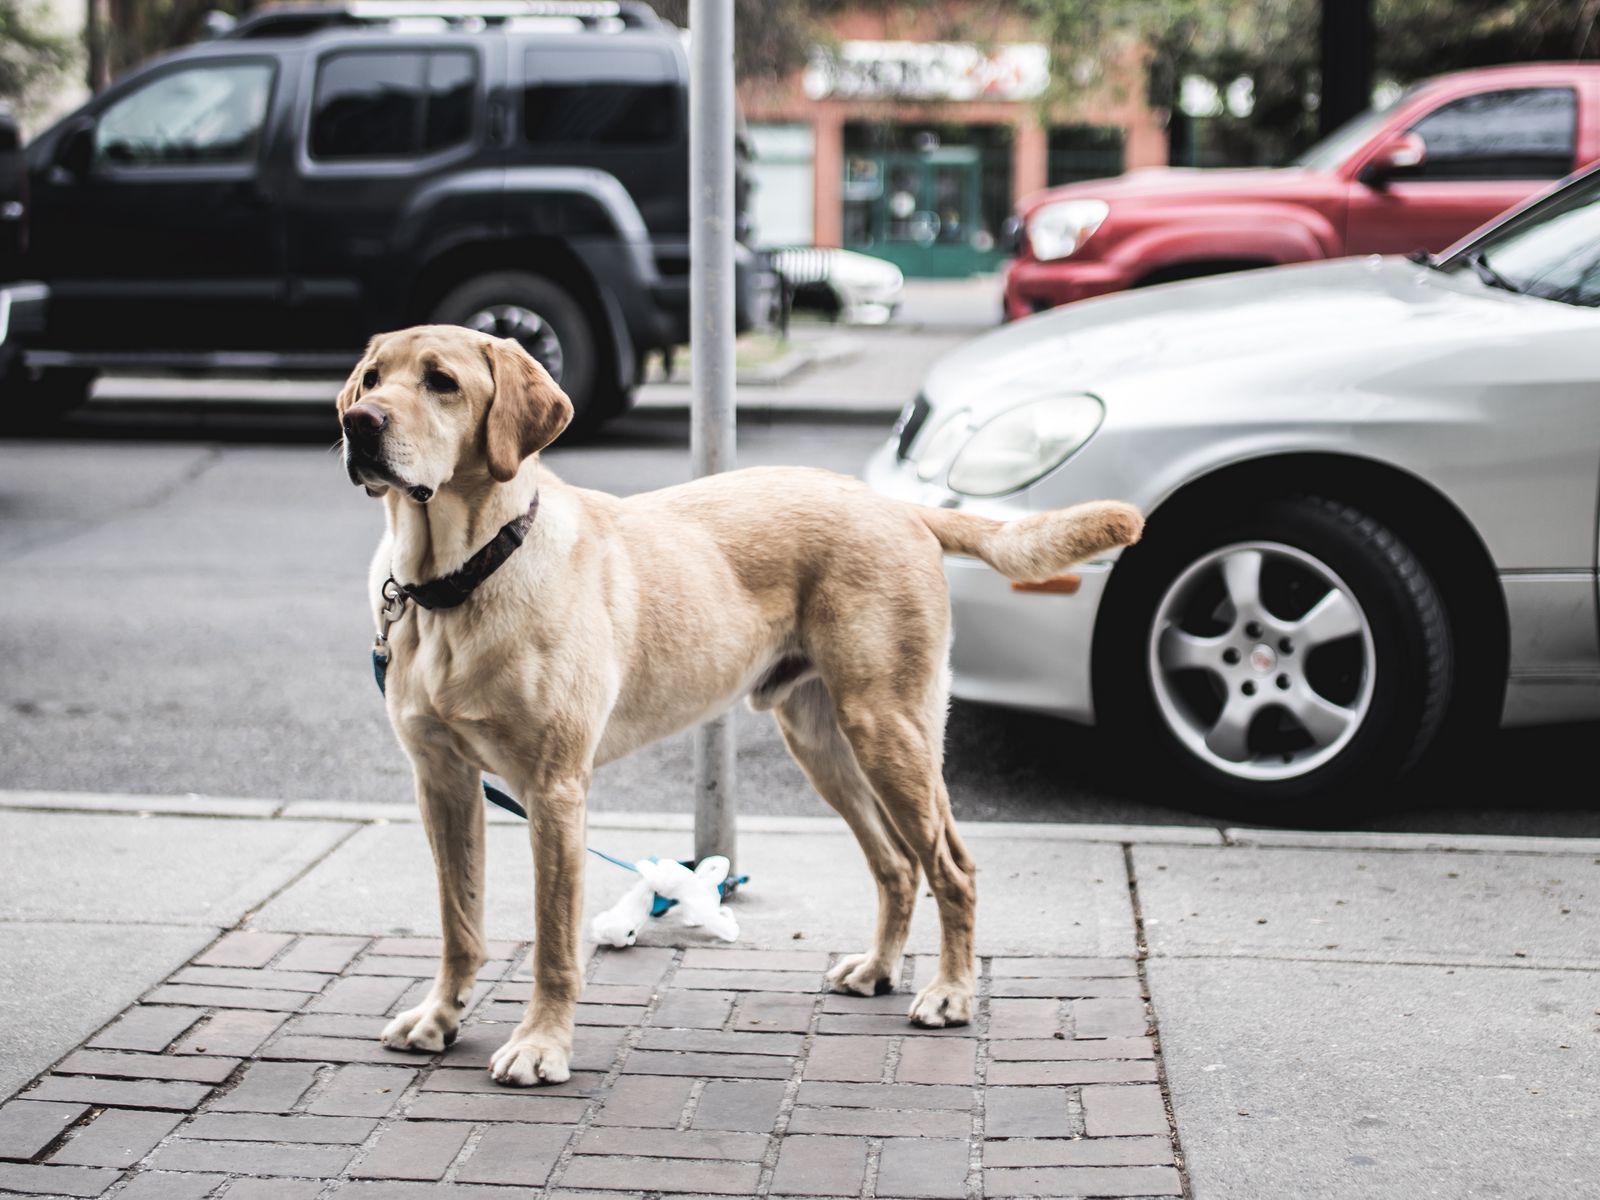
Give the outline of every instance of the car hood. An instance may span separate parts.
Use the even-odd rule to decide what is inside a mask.
[[[1200,201],[1229,202],[1245,199],[1266,199],[1288,194],[1301,195],[1308,189],[1320,190],[1330,185],[1331,176],[1301,168],[1186,168],[1156,167],[1133,170],[1118,176],[1078,182],[1030,194],[1018,208],[1024,218],[1043,204],[1066,199],[1095,198],[1113,205],[1122,200],[1173,200],[1190,204]]]
[[[1498,349],[1572,326],[1593,335],[1593,312],[1488,288],[1468,272],[1447,274],[1401,258],[1370,257],[1274,268],[1138,290],[1071,305],[1021,321],[966,344],[939,360],[930,371],[926,393],[933,406],[1003,407],[1020,394],[1039,394],[1041,387],[1095,393],[1109,403],[1146,392],[1174,403],[1212,386],[1267,400],[1323,388],[1357,390],[1380,377],[1391,392],[1413,373],[1422,381],[1459,373]]]

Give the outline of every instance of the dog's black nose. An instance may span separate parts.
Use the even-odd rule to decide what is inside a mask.
[[[378,406],[365,402],[354,404],[343,416],[343,425],[346,435],[354,441],[370,443],[375,440],[387,423],[387,414]]]

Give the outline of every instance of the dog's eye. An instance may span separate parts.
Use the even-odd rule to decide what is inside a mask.
[[[452,393],[458,390],[458,385],[453,378],[439,371],[435,370],[427,372],[424,382],[430,390],[440,393]]]
[[[376,368],[369,368],[365,373],[363,377],[363,388],[369,390],[376,387],[379,379],[379,373]]]

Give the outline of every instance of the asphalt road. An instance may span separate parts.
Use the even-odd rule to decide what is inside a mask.
[[[410,802],[409,775],[385,721],[367,666],[371,630],[363,599],[365,568],[381,524],[380,508],[347,483],[333,450],[333,424],[322,407],[121,403],[94,407],[61,435],[0,440],[0,787]],[[1182,796],[1142,794],[1096,734],[1060,722],[957,702],[948,727],[947,773],[956,810],[964,819],[1201,823],[1219,819],[1189,811]],[[1371,828],[1600,836],[1592,766],[1596,726],[1500,734],[1469,781],[1402,797],[1381,814],[1352,816],[1351,824]],[[658,413],[627,418],[592,445],[550,451],[548,464],[572,482],[629,493],[687,478],[687,430],[682,416]],[[887,430],[873,421],[745,423],[740,439],[740,463],[798,463],[855,472]],[[599,772],[591,802],[600,809],[685,810],[692,807],[687,736],[668,741]],[[802,814],[827,811],[786,756],[769,718],[740,710],[740,805],[748,812]]]

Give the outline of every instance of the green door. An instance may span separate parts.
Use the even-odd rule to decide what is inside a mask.
[[[958,147],[927,151],[851,156],[846,160],[845,198],[845,246],[893,262],[909,277],[962,277],[995,269],[1002,257],[991,231],[982,224],[980,202],[980,154],[976,148]]]

